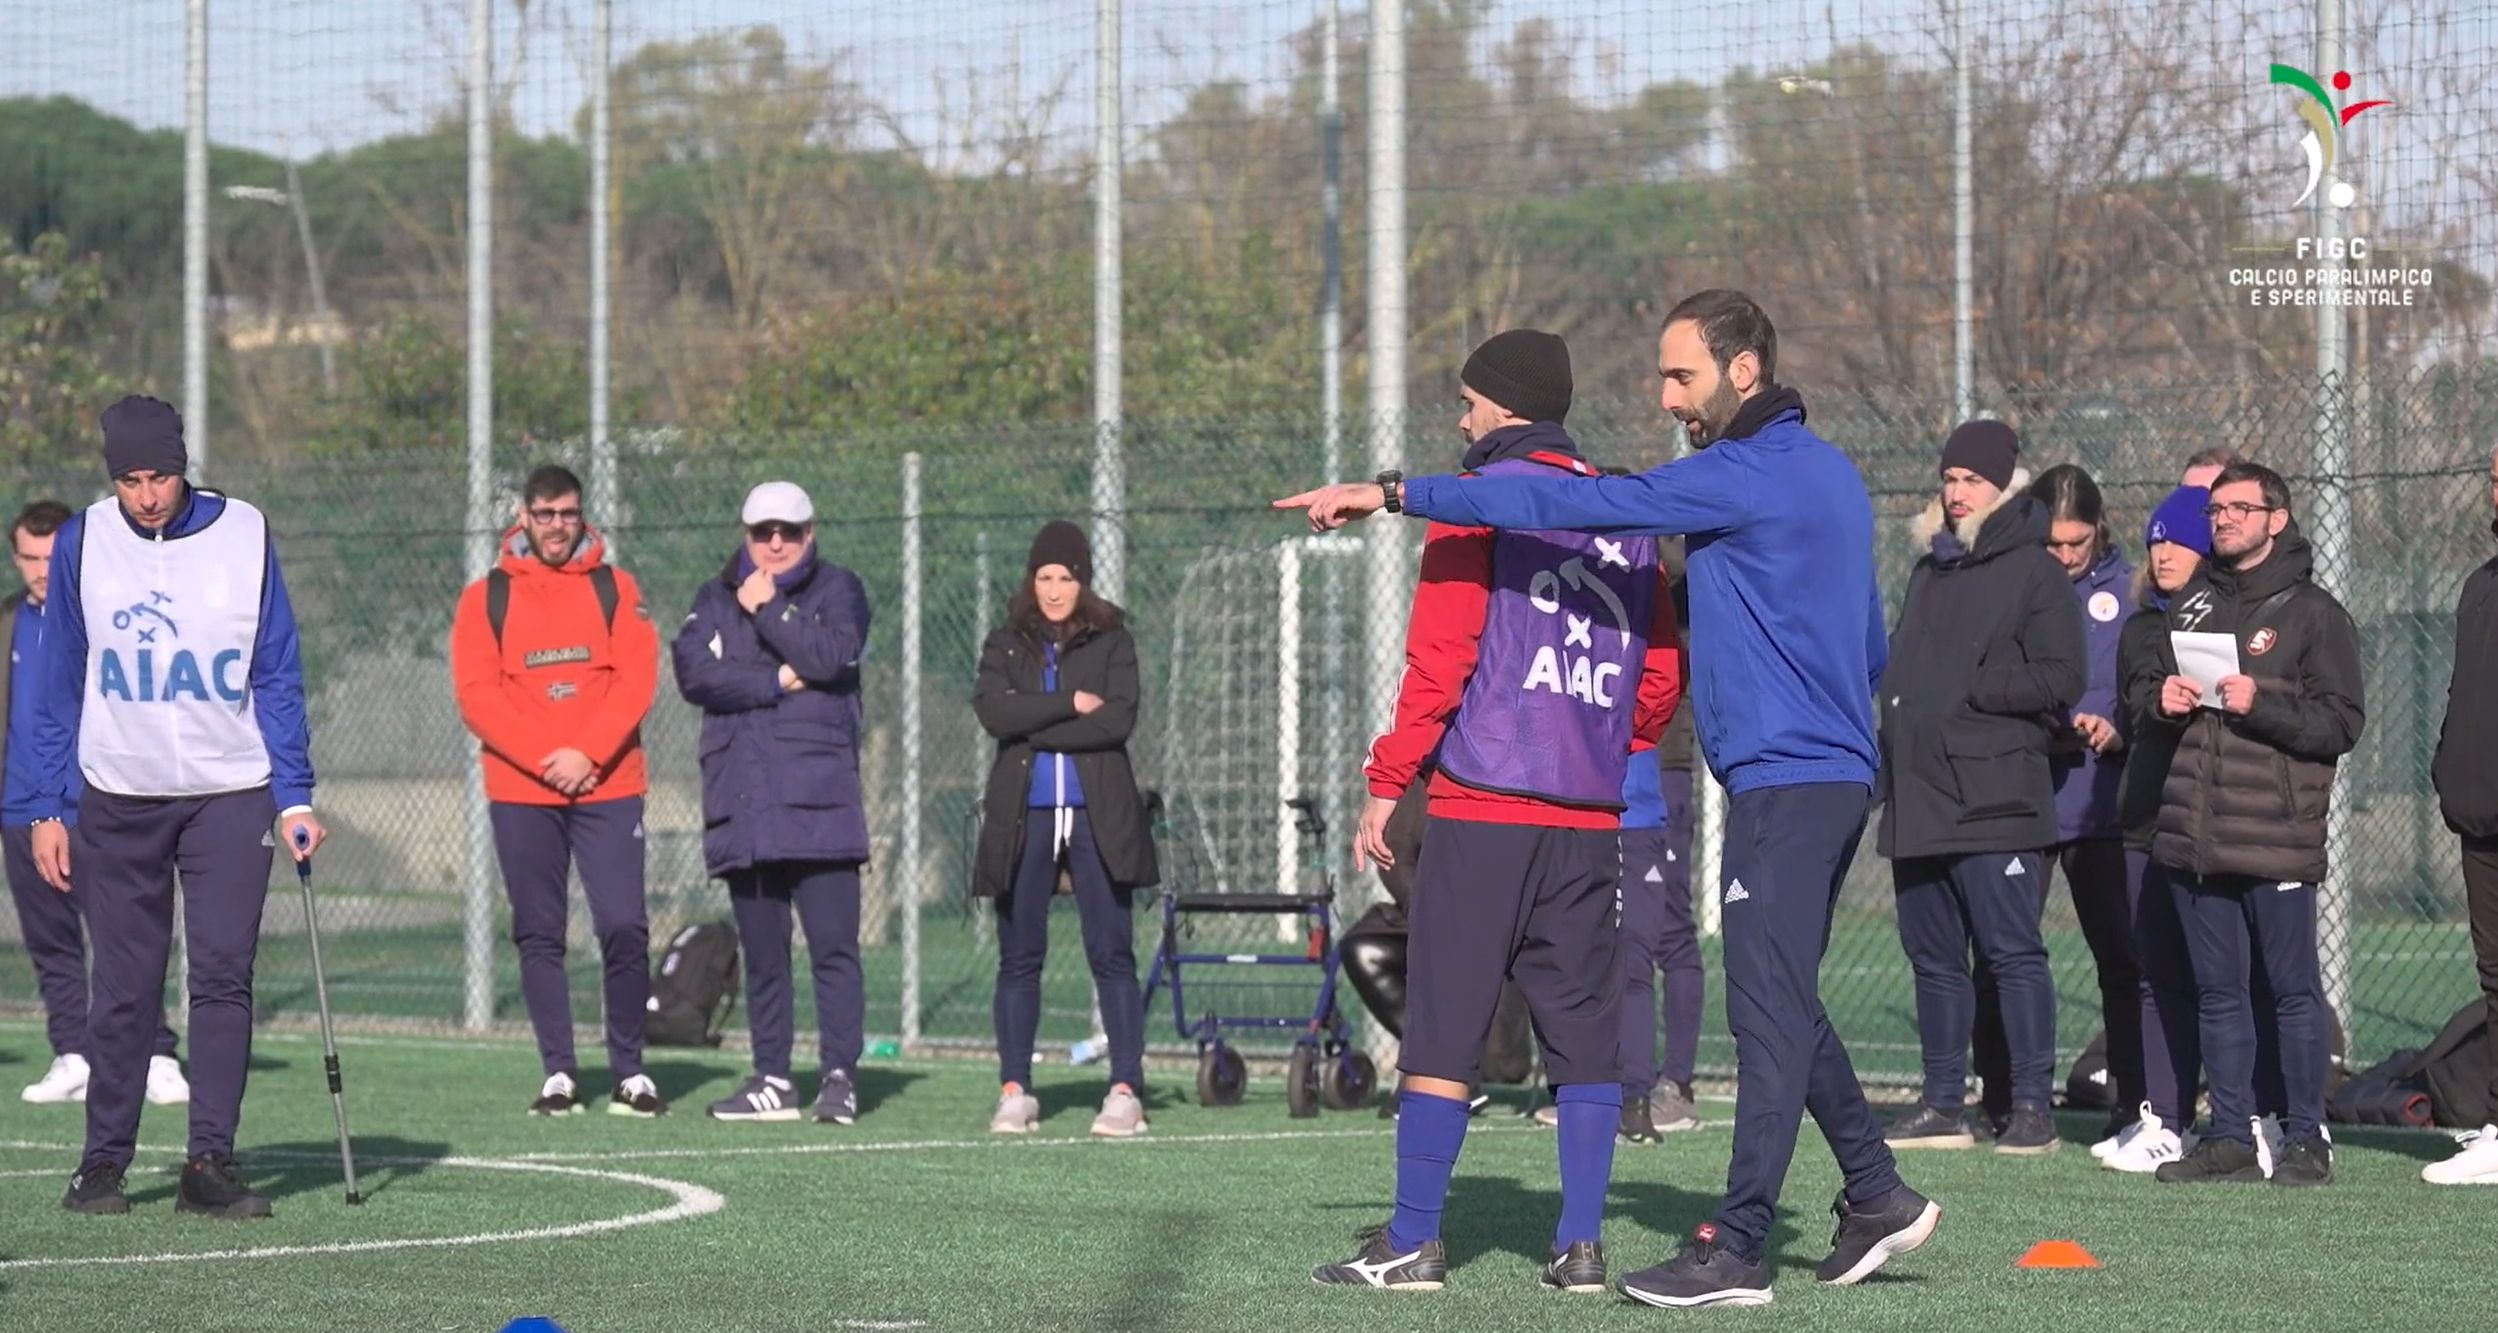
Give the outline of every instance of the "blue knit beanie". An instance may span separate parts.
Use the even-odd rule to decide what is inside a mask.
[[[2152,513],[2146,527],[2146,547],[2164,542],[2182,546],[2207,557],[2211,548],[2211,524],[2205,510],[2209,500],[2209,491],[2204,488],[2180,486],[2164,499]]]

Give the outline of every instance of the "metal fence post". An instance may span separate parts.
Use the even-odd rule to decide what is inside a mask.
[[[493,562],[494,530],[491,511],[493,350],[492,345],[492,144],[491,140],[492,0],[471,0],[468,9],[468,264],[467,433],[468,458],[467,571],[470,580],[484,577]],[[487,1028],[493,1017],[494,856],[480,764],[468,765],[466,811],[467,857],[464,911],[464,1026],[472,1031]]]
[[[902,662],[903,793],[902,843],[897,878],[902,896],[902,992],[900,1004],[901,1039],[907,1050],[920,1043],[922,1030],[921,901],[923,887],[922,808],[923,790],[922,681],[923,598],[921,455],[914,451],[903,456],[903,510],[902,587],[904,600]]]

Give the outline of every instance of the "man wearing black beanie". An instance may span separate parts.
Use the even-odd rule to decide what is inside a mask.
[[[176,1210],[224,1218],[269,1217],[269,1202],[246,1186],[231,1161],[249,1062],[253,1016],[252,973],[274,848],[281,840],[298,861],[308,860],[326,836],[311,808],[313,782],[296,625],[264,515],[250,503],[188,486],[180,416],[163,401],[133,395],[103,412],[104,455],[114,494],[61,524],[52,557],[47,624],[31,676],[43,699],[28,763],[8,769],[8,804],[32,811],[34,862],[52,888],[81,895],[94,947],[86,1149],[63,1206],[80,1214],[128,1213],[122,1182],[132,1157],[170,950],[177,865],[189,941],[189,1027],[193,1048],[188,1161],[176,1195]],[[73,798],[73,763],[85,787]]]
[[[1315,1269],[1316,1282],[1411,1290],[1439,1290],[1448,1274],[1440,1220],[1505,982],[1515,982],[1529,1009],[1556,1104],[1562,1203],[1542,1283],[1571,1292],[1602,1291],[1607,1277],[1599,1230],[1623,1099],[1619,1067],[1621,968],[1616,913],[1623,789],[1634,743],[1654,745],[1681,694],[1682,664],[1674,613],[1651,539],[1433,525],[1426,534],[1394,717],[1371,747],[1356,859],[1393,867],[1386,829],[1399,799],[1429,759],[1424,829],[1410,916],[1393,1215],[1351,1258]],[[1484,342],[1460,371],[1465,472],[1479,477],[1596,476],[1562,426],[1572,389],[1566,344],[1550,333],[1512,329]]]
[[[2051,516],[2018,467],[2018,436],[2002,422],[1980,420],[1956,427],[1941,453],[1936,497],[1907,530],[1915,557],[1880,687],[1879,851],[1893,862],[1898,930],[1914,975],[1924,1075],[1921,1103],[1885,1133],[1893,1148],[1966,1149],[1976,1142],[1962,1109],[1980,982],[1971,962],[1991,976],[1999,1001],[2011,1084],[1993,1150],[2005,1155],[2043,1156],[2060,1142],[2050,1110],[2056,996],[2039,922],[2046,894],[2046,850],[2058,841],[2049,741],[2089,684],[2084,616],[2065,572],[2046,548]]]

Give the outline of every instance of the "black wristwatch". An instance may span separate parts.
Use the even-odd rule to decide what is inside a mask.
[[[1390,514],[1403,513],[1403,500],[1402,491],[1403,475],[1400,471],[1392,469],[1380,472],[1375,479],[1383,493],[1383,510]]]

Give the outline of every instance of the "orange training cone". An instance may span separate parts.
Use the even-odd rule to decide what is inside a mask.
[[[2026,1269],[2096,1269],[2102,1265],[2082,1246],[2071,1240],[2050,1240],[2036,1243],[2016,1263],[2016,1267]]]

